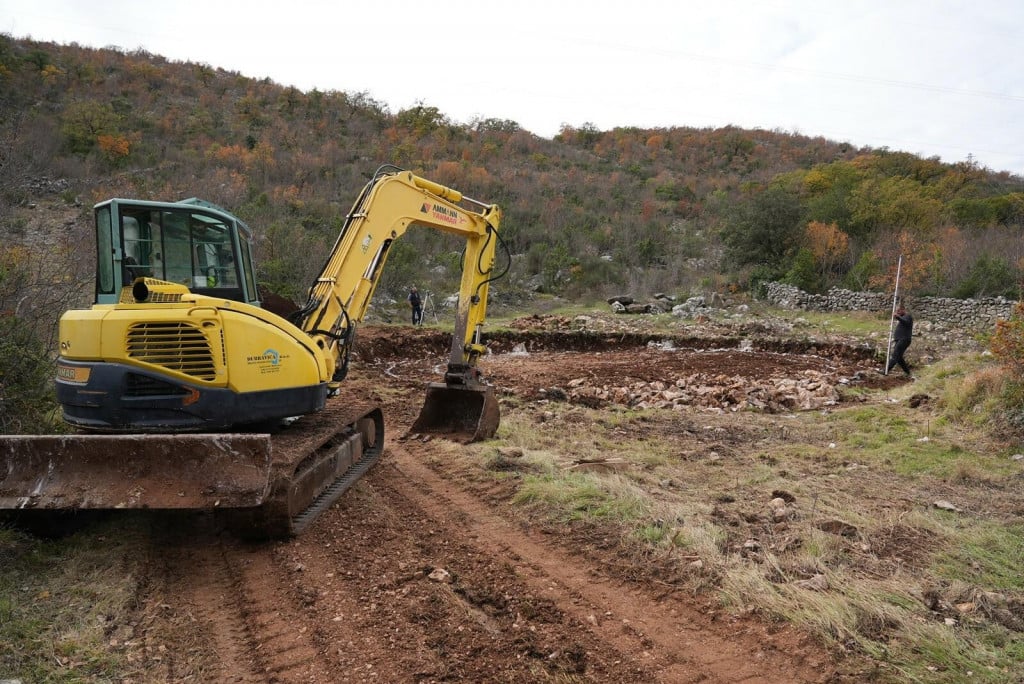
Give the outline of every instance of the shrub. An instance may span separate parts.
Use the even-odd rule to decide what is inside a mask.
[[[995,331],[992,336],[991,343],[991,350],[1001,362],[1016,377],[1024,376],[1024,301],[1018,301],[1009,319],[997,321]]]
[[[0,318],[0,434],[43,434],[61,431],[61,426],[55,415],[56,404],[53,389],[54,365],[41,342],[37,339],[28,326],[14,315]]]
[[[981,255],[974,264],[967,276],[953,291],[953,296],[959,298],[965,298],[991,296],[1004,296],[1012,299],[1020,291],[1013,270],[1007,261],[1001,258],[987,255]]]
[[[1024,434],[1024,326],[1024,302],[1018,302],[1009,319],[997,321],[996,328],[992,336],[990,345],[993,352],[1003,365],[1008,376],[999,395],[999,401],[1001,405],[1001,418],[1015,434]]]
[[[821,287],[814,256],[808,248],[801,248],[796,255],[782,282],[798,287],[807,292],[817,293],[821,291]]]

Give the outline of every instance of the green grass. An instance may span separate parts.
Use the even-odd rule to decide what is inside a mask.
[[[800,625],[822,638],[838,651],[869,656],[882,667],[870,681],[893,682],[984,682],[992,684],[1021,681],[1024,676],[1024,662],[1020,657],[1024,644],[1024,635],[995,625],[987,625],[979,629],[967,629],[962,623],[947,624],[942,616],[928,612],[919,597],[907,592],[914,589],[914,579],[906,577],[870,582],[846,578],[840,573],[826,572],[830,589],[824,592],[801,589],[790,583],[771,583],[756,569],[741,567],[732,569],[723,579],[722,596],[728,606],[757,605],[761,613]]]
[[[632,410],[618,412],[598,411],[561,403],[552,403],[545,407],[551,417],[540,430],[532,416],[514,412],[503,415],[498,437],[510,446],[557,455],[564,460],[612,458],[622,459],[634,464],[654,467],[671,462],[675,453],[671,444],[653,438],[642,441],[631,439],[623,440],[616,430],[633,426],[642,414]],[[559,460],[554,455],[550,460]]]
[[[978,521],[965,526],[960,531],[959,543],[938,555],[935,568],[937,575],[949,580],[961,580],[991,591],[1009,591],[1024,592],[1024,574],[1021,569],[1024,562],[1024,524],[1005,524],[988,521]],[[957,520],[952,513],[946,515]]]
[[[600,520],[620,524],[632,524],[641,519],[649,517],[649,506],[644,497],[622,478],[580,473],[566,473],[562,474],[527,475],[514,497],[514,502],[522,505],[541,504],[555,518],[564,521],[585,520]]]
[[[772,310],[771,314],[781,318],[798,319],[805,321],[804,325],[808,327],[821,330],[825,333],[847,335],[864,338],[874,335],[884,343],[888,336],[888,324],[886,315],[868,312],[824,312]]]
[[[965,448],[955,422],[944,416],[929,418],[922,424],[921,417],[902,411],[898,405],[887,404],[834,412],[828,419],[841,450],[851,453],[856,459],[891,468],[895,474],[907,477],[929,476],[957,480],[970,479],[972,472],[982,479],[1005,476],[1013,472],[1013,464],[1002,455],[987,454]]]

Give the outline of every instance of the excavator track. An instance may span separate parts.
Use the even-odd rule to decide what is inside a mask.
[[[271,436],[271,455],[270,494],[261,506],[248,509],[224,510],[223,514],[232,532],[247,539],[283,538],[300,534],[378,462],[383,452],[384,440],[383,415],[380,408],[370,403],[356,403],[336,397],[322,411],[302,417],[287,428]]]

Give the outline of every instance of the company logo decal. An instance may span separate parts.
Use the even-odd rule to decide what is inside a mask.
[[[447,206],[426,202],[421,207],[421,213],[428,214],[438,221],[452,225],[457,225],[464,222],[465,218],[460,215],[458,211]]]
[[[257,355],[251,355],[247,357],[247,363],[251,366],[256,366],[261,373],[275,373],[279,371],[284,360],[288,358],[287,355],[283,355],[274,349],[268,349]]]

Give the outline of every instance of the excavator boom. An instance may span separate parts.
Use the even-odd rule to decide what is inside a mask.
[[[367,184],[348,215],[338,239],[319,276],[310,289],[308,301],[295,320],[322,347],[333,349],[337,364],[332,373],[339,381],[347,370],[350,339],[367,310],[391,246],[410,228],[419,225],[465,238],[463,269],[448,365],[443,382],[429,384],[425,402],[411,430],[417,433],[433,433],[461,443],[493,438],[500,422],[499,410],[493,387],[483,380],[476,363],[487,350],[480,341],[495,257],[501,213],[498,207],[465,197],[462,193],[405,171],[384,168]],[[463,208],[462,204],[472,204],[475,210]]]

